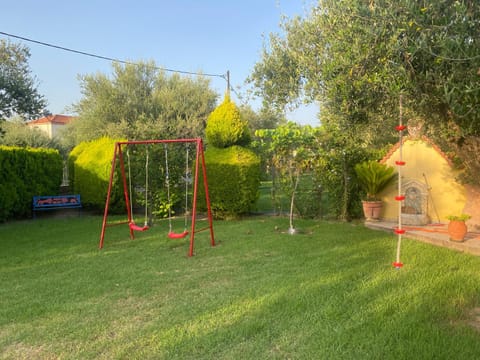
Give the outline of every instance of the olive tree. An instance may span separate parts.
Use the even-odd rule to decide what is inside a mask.
[[[74,137],[71,141],[76,143],[97,138],[101,136],[109,136],[115,138],[141,139],[198,137],[203,135],[208,115],[215,107],[217,95],[209,86],[209,80],[202,76],[192,77],[181,76],[177,73],[169,76],[152,62],[136,64],[125,64],[112,63],[112,76],[104,74],[84,75],[80,77],[83,98],[72,107],[79,115],[78,120],[72,125]]]
[[[480,163],[477,139],[480,135],[480,8],[477,0],[418,1],[412,0],[322,0],[303,18],[286,19],[283,23],[283,34],[271,34],[260,59],[249,78],[265,101],[278,107],[295,106],[303,101],[317,101],[321,104],[320,122],[357,139],[357,143],[379,147],[394,140],[394,126],[397,122],[399,97],[403,96],[407,116],[423,117],[431,136],[446,138],[448,144],[456,146],[466,165],[466,159],[474,159],[473,163]],[[471,166],[468,170],[480,172],[480,168]]]
[[[319,144],[318,130],[308,125],[302,126],[292,122],[289,122],[274,129],[264,129],[256,131],[257,142],[256,147],[262,152],[269,162],[275,190],[277,172],[279,177],[282,187],[288,195],[290,199],[289,222],[289,233],[295,233],[293,220],[295,205],[295,199],[300,181],[302,176],[308,173],[310,174],[315,167],[319,154],[320,149]],[[311,197],[308,201],[315,201]]]
[[[20,116],[24,119],[31,119],[39,115],[46,105],[46,100],[38,91],[35,77],[31,73],[28,63],[30,55],[29,49],[25,46],[0,39],[0,121],[3,121],[15,115]]]

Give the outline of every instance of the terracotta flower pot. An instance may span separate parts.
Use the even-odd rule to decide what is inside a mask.
[[[383,205],[382,201],[362,201],[364,215],[367,221],[378,220],[380,219],[380,217]]]
[[[459,241],[459,242],[463,241],[465,236],[467,232],[467,227],[465,223],[465,221],[457,220],[451,220],[448,225],[448,233],[450,237],[450,240],[455,241]]]

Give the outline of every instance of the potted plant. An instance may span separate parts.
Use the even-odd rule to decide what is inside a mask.
[[[459,215],[450,215],[446,217],[449,221],[448,228],[448,233],[451,241],[455,241],[462,242],[468,230],[465,222],[472,217],[467,214],[461,214]]]
[[[366,221],[379,220],[383,204],[381,200],[378,198],[378,194],[390,184],[393,180],[395,175],[394,172],[394,168],[385,164],[382,164],[376,161],[370,160],[371,161],[366,161],[356,164],[355,170],[360,186],[366,193],[366,199],[362,201],[364,214]]]

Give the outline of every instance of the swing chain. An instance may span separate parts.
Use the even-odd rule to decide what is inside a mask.
[[[167,190],[167,200],[169,228],[169,238],[181,238],[185,237],[188,233],[187,229],[188,223],[188,186],[191,181],[189,173],[190,173],[189,164],[189,147],[186,143],[186,148],[185,177],[183,178],[185,182],[185,198],[184,221],[184,231],[177,234],[173,232],[172,221],[172,212],[171,208],[172,206],[171,201],[170,186],[170,182],[168,160],[168,155],[167,144],[164,144],[165,160],[165,183]]]
[[[143,231],[148,230],[149,226],[148,221],[148,183],[149,181],[148,178],[149,160],[148,145],[146,151],[145,176],[145,213],[144,226],[142,227],[135,224],[133,212],[133,196],[132,175],[131,167],[130,152],[128,146],[126,154],[127,156],[128,178],[129,188],[130,214],[131,218],[129,224],[131,229],[137,231]]]
[[[145,214],[144,225],[146,228],[149,224],[148,223],[148,194],[149,188],[148,190],[149,180],[148,176],[149,170],[149,145],[147,145],[146,148],[146,153],[145,178]]]
[[[167,144],[164,144],[165,162],[165,183],[167,190],[167,207],[168,213],[169,229],[169,233],[173,232],[172,231],[172,216],[171,205],[170,186],[169,172],[168,159],[168,153]]]

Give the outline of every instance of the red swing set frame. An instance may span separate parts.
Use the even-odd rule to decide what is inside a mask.
[[[134,224],[132,214],[125,170],[124,157],[122,149],[123,146],[134,145],[164,144],[175,143],[196,143],[196,149],[195,168],[192,213],[190,237],[190,242],[188,254],[189,257],[193,256],[195,233],[206,230],[210,230],[210,240],[211,246],[215,246],[213,226],[213,219],[211,210],[203,145],[202,139],[198,138],[190,139],[155,140],[133,141],[126,141],[116,142],[114,152],[111,169],[108,189],[100,238],[99,249],[103,249],[106,228],[109,226],[128,224],[131,239],[135,239],[134,231],[144,231],[148,229]],[[127,221],[109,224],[107,221],[113,183],[117,160],[119,163],[123,186],[125,202],[127,211],[128,219]],[[208,226],[204,228],[196,229],[196,214],[199,174],[199,169],[201,165],[205,192],[205,197],[207,208]],[[179,238],[184,236],[173,237],[169,235],[170,238]]]

